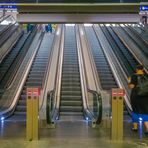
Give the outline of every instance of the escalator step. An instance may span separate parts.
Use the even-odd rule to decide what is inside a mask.
[[[68,95],[61,95],[61,100],[64,101],[68,101],[68,100],[72,101],[79,100],[77,101],[82,101],[82,97],[80,96],[76,96],[70,95],[66,96]]]
[[[16,111],[22,112],[26,112],[26,106],[22,106],[18,105],[16,108]]]
[[[82,101],[75,100],[77,101],[73,101],[67,100],[69,101],[61,101],[61,105],[64,106],[82,106],[83,105]]]
[[[61,94],[64,95],[68,95],[81,96],[81,91],[61,91]]]
[[[61,106],[60,108],[60,112],[83,112],[83,107],[81,106]]]
[[[60,112],[60,116],[83,116],[83,113],[81,112]]]

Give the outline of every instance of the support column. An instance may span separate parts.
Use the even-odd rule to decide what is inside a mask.
[[[123,137],[123,102],[124,90],[122,89],[113,89],[112,92],[112,128],[111,139],[115,141],[122,141]]]
[[[39,102],[38,104],[39,100],[39,89],[37,88],[27,88],[27,112],[26,117],[27,115],[26,122],[26,136],[27,140],[31,141],[32,140],[38,140],[38,116]]]

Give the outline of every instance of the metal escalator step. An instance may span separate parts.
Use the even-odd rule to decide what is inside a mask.
[[[117,86],[115,85],[102,85],[102,88],[105,90],[111,90],[113,88],[117,88]]]
[[[22,106],[18,105],[16,108],[16,111],[22,112],[26,112],[26,106]]]
[[[72,63],[70,62],[77,63],[78,61],[78,59],[77,58],[73,59],[75,58],[66,58],[62,61],[67,63],[64,64]]]
[[[60,116],[83,116],[83,113],[81,112],[60,112]]]
[[[28,81],[27,79],[26,85],[31,84],[35,84],[33,83],[41,85],[42,83],[42,79],[37,79],[39,80],[35,79],[29,79]]]
[[[64,91],[81,91],[81,87],[80,86],[78,87],[73,87],[69,86],[71,87],[62,87],[61,90]]]
[[[80,75],[78,74],[72,75],[74,74],[66,74],[66,73],[62,75],[62,79],[65,78],[73,78],[80,79]]]
[[[15,115],[26,115],[26,112],[21,112],[15,111],[14,114]],[[27,116],[25,116],[25,117],[26,117]]]
[[[114,81],[101,81],[101,84],[104,85],[115,85],[117,83]],[[101,80],[101,79],[100,78],[100,80]]]
[[[22,94],[21,95],[20,97],[22,100],[27,98],[26,93]]]
[[[60,108],[60,112],[83,112],[83,107],[81,106],[61,106]]]
[[[82,106],[83,105],[82,101],[77,100],[73,101],[74,100],[70,101],[72,100],[64,101],[62,99],[61,104],[61,106]]]
[[[73,67],[68,65],[68,67],[66,64],[64,67],[63,65],[63,70],[77,70],[75,71],[79,70],[79,69],[78,65],[77,67]]]
[[[62,88],[64,85],[65,87],[70,86],[76,86],[74,87],[80,86],[80,83],[78,82],[62,82],[61,86],[62,84]]]
[[[107,66],[103,66],[102,68],[102,64],[101,66],[97,66],[97,69],[101,71],[111,71],[109,67]]]
[[[40,66],[42,67],[32,67],[30,71],[34,72],[32,71],[38,71],[45,72],[46,68],[47,67]]]
[[[73,75],[71,74],[75,75],[78,75],[80,73],[73,71],[66,71],[68,72],[63,72],[62,75]]]
[[[98,73],[100,77],[113,77],[113,74],[111,73]]]
[[[25,86],[28,87],[41,87],[42,86],[42,82],[38,83],[39,82],[34,83],[26,82]]]
[[[37,74],[29,74],[28,78],[36,77],[41,78],[43,78],[44,74],[45,73],[39,74],[35,73]]]
[[[38,75],[36,74],[40,75],[44,75],[44,71],[39,71],[41,70],[37,71],[32,71],[31,70],[30,75]]]
[[[71,65],[73,63],[74,64],[78,64],[78,60],[76,59],[64,59],[63,62],[64,62],[64,66],[69,65]]]
[[[69,96],[65,95],[61,95],[61,99],[62,101],[66,101],[70,100],[73,101],[77,100],[78,101],[82,101],[82,96],[78,96],[68,95]]]
[[[64,95],[68,95],[81,96],[81,91],[61,91],[61,94]]]
[[[68,78],[62,78],[62,82],[66,82],[64,83],[69,82],[80,82],[80,78],[74,78],[68,77],[70,78],[66,77]]]
[[[99,79],[103,82],[103,81],[106,82],[104,81],[109,82],[115,82],[115,80],[112,75],[112,77],[107,77],[103,76]]]
[[[18,105],[24,106],[25,104],[26,106],[26,99],[19,99]]]

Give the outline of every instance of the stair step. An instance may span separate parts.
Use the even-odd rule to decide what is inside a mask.
[[[60,112],[60,116],[83,116],[83,112]]]
[[[60,106],[60,112],[83,112],[83,107],[81,106]]]
[[[61,100],[61,106],[82,106],[83,105],[82,100],[80,101],[74,100],[76,101],[69,101],[71,100],[65,101]]]
[[[19,99],[18,105],[24,106],[25,104],[26,106],[26,99]]]
[[[16,111],[22,112],[26,112],[26,106],[22,106],[18,105],[16,108]]]
[[[15,110],[14,115],[26,115],[26,112],[20,112],[16,111]]]
[[[64,95],[68,95],[81,96],[81,91],[61,91],[61,94]]]
[[[61,90],[64,91],[81,91],[81,87],[80,86],[74,87],[70,87],[72,86],[68,87],[64,87],[64,85]]]
[[[72,101],[79,100],[81,101],[82,100],[82,96],[78,96],[68,95],[70,96],[65,95],[61,95],[61,99],[62,101],[66,100],[64,101],[70,100],[74,100]]]

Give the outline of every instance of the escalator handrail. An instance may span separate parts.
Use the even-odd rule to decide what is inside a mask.
[[[112,25],[111,24],[111,28],[118,37],[124,44],[125,46],[130,52],[133,56],[137,62],[143,65],[146,65],[137,57],[139,56],[135,55],[133,51],[132,52],[132,48],[131,48],[126,44],[125,44],[123,39],[122,41],[122,37],[112,28],[114,26]],[[148,72],[147,68],[145,68],[145,71]],[[142,59],[144,59],[144,55],[142,55]],[[128,79],[127,78],[127,80],[128,80]]]
[[[95,64],[93,56],[89,45],[88,40],[86,36],[86,30],[84,26],[85,38],[86,45],[89,53],[88,55],[91,62],[91,68],[93,69],[93,73],[94,77],[97,76],[95,81],[97,84],[95,84],[96,87],[99,92],[102,90],[102,86],[99,84],[101,84],[99,78],[97,70]],[[99,89],[97,86],[98,83],[99,87]],[[86,68],[85,69],[86,71]],[[94,75],[94,73],[95,73],[95,74]]]
[[[59,63],[60,55],[60,50],[58,50],[58,54],[57,58],[58,56],[57,65],[59,66],[56,66],[56,72],[55,74],[56,76],[54,80],[54,85],[52,90],[48,91],[48,93],[46,94],[54,93],[54,98],[52,98],[53,100],[54,105],[52,107],[52,116],[49,117],[51,118],[47,117],[50,115],[50,110],[49,110],[46,108],[46,116],[47,124],[49,124],[54,123],[58,116],[59,112],[59,107],[57,107],[58,102],[57,99],[58,101],[57,96],[59,96],[55,93],[57,93],[57,88],[59,84],[60,79],[59,81],[58,76],[58,69],[61,69],[59,68],[60,62]],[[55,47],[54,46],[56,43],[56,39],[55,41],[56,36],[56,35],[55,34],[54,38],[52,49],[52,51],[51,58],[53,54],[53,52]],[[46,99],[45,97],[46,90],[43,95],[43,99],[44,97],[46,100],[46,106],[47,108],[48,107],[47,104],[51,102],[47,102],[51,100],[49,99],[48,98],[48,94],[47,97]],[[58,48],[60,49],[61,45],[60,47],[61,43],[61,37],[60,39]],[[55,32],[57,33],[54,33],[57,34],[58,30],[58,26],[56,30]],[[52,58],[51,59],[49,63],[50,63],[51,66],[52,62]],[[41,107],[42,109],[43,103],[42,101]],[[48,67],[48,73],[50,70],[49,71],[50,65],[49,67],[48,65],[49,69]],[[61,36],[62,34],[62,28],[61,30]],[[60,27],[63,28],[63,27],[64,26]],[[47,83],[47,80],[46,81]]]
[[[11,16],[12,15],[4,15],[6,16],[1,16],[0,19],[0,23],[1,23],[5,20]]]
[[[7,82],[7,84],[5,88],[6,90],[9,90],[12,87],[13,83],[15,81],[16,74],[18,70],[20,68],[18,67],[18,69],[15,69],[15,71],[13,77],[11,77],[11,79],[9,79],[9,81]],[[30,39],[30,42],[34,37],[37,31],[37,28],[36,27],[33,29],[32,33],[30,33],[30,36],[29,36],[30,38],[27,38]],[[27,48],[29,49],[31,45],[31,42],[28,44]],[[23,45],[23,47],[24,47],[27,41],[27,39]],[[20,66],[21,65],[21,63],[18,63],[17,66]],[[22,59],[20,57],[19,62],[20,62],[20,59]],[[27,52],[28,52],[28,49]],[[26,53],[26,54],[28,54]],[[31,39],[30,38],[31,38]],[[26,56],[26,55],[25,55]]]
[[[93,93],[91,94],[95,95],[97,100],[96,99],[97,103],[97,107],[99,112],[99,116],[97,117],[96,122],[98,124],[100,124],[102,120],[102,102],[101,93],[100,95],[97,91],[88,89],[88,92]]]
[[[53,42],[52,40],[51,50],[49,54],[51,55],[48,56],[48,60],[46,61],[48,61],[45,71],[43,78],[43,83],[42,84],[43,88],[42,86],[43,92],[43,99],[45,95],[45,92],[44,94],[47,84],[47,82],[49,70],[49,65],[51,65],[51,58],[53,54],[53,47],[55,43],[55,35],[54,33]],[[40,111],[43,105],[43,101],[40,107],[39,107],[40,109]]]
[[[43,38],[41,36],[43,35],[40,35],[40,39],[41,38],[37,45],[36,44],[35,53],[34,51],[33,55],[27,64],[26,69],[23,74],[23,78],[22,76],[20,83],[19,81],[19,84],[16,89],[14,95],[12,97],[14,98],[12,102],[8,108],[0,112],[0,117],[8,118],[10,116],[14,113],[17,103],[18,99],[21,94],[22,90],[22,85],[24,86],[26,79],[26,78],[28,75],[32,64],[34,60],[35,56],[37,53],[38,49],[39,49]]]
[[[5,34],[6,31],[10,29],[9,28],[13,26],[13,25],[15,25],[10,23],[9,25],[5,26],[5,28],[0,31],[0,35],[1,37],[4,33]]]
[[[120,26],[119,24],[119,26],[126,34],[134,43],[135,44],[137,45],[139,49],[143,52],[146,57],[148,56],[148,52],[147,52],[142,48],[144,47],[140,47],[142,46],[137,42],[136,42],[134,38],[133,40],[133,38],[125,28]]]
[[[84,62],[84,55],[83,55],[81,50],[80,49],[80,54],[78,51],[79,61],[81,63],[80,68],[84,69],[82,71],[81,73],[80,71],[81,78],[83,78],[83,83],[84,83],[83,85],[81,81],[81,86],[84,88],[81,90],[85,91],[81,94],[83,94],[84,92],[85,96],[81,95],[86,99],[83,99],[83,104],[84,112],[92,122],[94,124],[98,123],[95,121],[97,121],[93,113],[93,111],[92,113],[89,107],[88,102],[86,98],[88,98],[88,90],[87,92],[88,88],[88,79],[86,75],[86,68]],[[80,36],[80,32],[79,28],[79,26],[77,30],[79,31],[78,35],[79,37],[79,38],[77,42],[79,42],[80,45],[78,46],[81,46],[77,48],[82,48]]]
[[[98,92],[94,90],[88,89],[88,85],[87,87],[87,91],[91,93],[96,95],[97,97],[97,106],[99,109],[98,108],[99,112],[99,117],[97,117],[96,122],[98,124],[100,124],[102,119],[102,100],[100,90],[101,90],[101,86],[100,85],[98,89],[97,85],[96,87],[98,90],[99,88],[99,92]],[[86,37],[85,35],[85,39],[86,45],[89,50],[88,51],[89,53],[89,58],[91,62],[91,66],[94,71],[93,74],[94,72],[97,77],[98,74],[96,69],[97,68],[93,69],[94,62],[92,56],[90,54],[93,54],[90,52],[90,48],[87,41]],[[97,78],[97,83],[101,84],[99,82],[98,76]],[[84,66],[85,71],[86,71],[86,67]],[[87,86],[88,84],[88,79],[87,81]],[[99,102],[99,106],[98,104]],[[85,28],[84,29],[85,31]],[[84,59],[84,56],[83,57]]]
[[[144,42],[147,46],[148,42],[148,41],[145,40],[140,34],[141,33],[138,33],[135,29],[128,25],[126,25],[131,31],[131,32],[135,33],[136,36],[142,40],[142,42]]]
[[[7,29],[3,31],[0,36],[4,36],[3,37],[0,41],[0,47],[2,47],[5,43],[13,34],[18,28],[18,27],[13,28],[13,25],[14,27],[16,23],[13,24],[6,28]],[[11,30],[11,28],[13,33],[12,34],[8,36],[7,33],[9,33],[9,30]],[[6,39],[5,37],[6,35]]]
[[[47,100],[46,105],[46,114],[47,124],[53,123],[52,122],[52,111],[53,105],[52,107],[53,95],[55,94],[55,90],[50,90],[52,91],[48,92],[47,97],[47,98],[46,102]]]
[[[14,49],[16,45],[17,43],[18,45],[19,39],[23,36],[23,32],[20,33],[20,34],[13,45],[11,49]],[[9,68],[5,71],[5,72],[1,80],[0,79],[0,83],[7,72],[8,72]],[[6,59],[7,59],[7,55],[3,58]],[[10,66],[14,63],[12,62],[9,67],[12,67]],[[13,61],[15,60],[18,54],[17,54],[14,60]],[[11,51],[10,50],[10,52],[11,52]]]
[[[105,36],[108,41],[108,42],[113,50],[113,51],[118,59],[118,60],[120,64],[120,66],[121,64],[123,68],[126,75],[127,76],[131,75],[130,74],[130,70],[127,69],[128,66],[132,67],[131,68],[132,74],[134,70],[134,69],[133,65],[129,62],[129,60],[125,55],[121,48],[118,44],[114,38],[114,37],[111,33],[109,29],[104,25],[103,24],[104,29],[101,28],[103,27],[100,27]],[[111,40],[108,39],[111,39],[107,37],[109,36],[105,33],[108,33],[114,42],[117,48],[118,49],[119,49],[121,54],[123,55],[121,57],[119,53],[118,51],[117,49],[116,51],[116,49],[113,45]],[[128,62],[126,63],[121,61],[126,60]],[[111,27],[110,29],[113,31]]]
[[[125,89],[126,90],[125,84],[126,86],[128,79],[126,74],[125,74],[123,69],[122,68],[122,67],[117,59],[117,58],[114,54],[113,52],[113,57],[115,58],[111,58],[113,59],[115,60],[110,60],[112,59],[110,58],[108,59],[110,64],[111,62],[112,64],[110,66],[112,70],[114,68],[112,66],[114,65],[116,68],[116,71],[114,72],[114,76],[117,82],[118,86]],[[130,96],[127,90],[126,92],[126,96],[124,97],[128,99],[124,99],[128,101],[127,103],[125,100],[125,106],[126,104],[128,112],[130,115],[131,111]],[[118,78],[120,78],[123,77],[125,78],[125,81],[122,82],[121,79]],[[99,24],[99,26],[102,31],[102,32],[104,35],[106,37],[104,33],[103,32],[102,28]],[[116,67],[115,64],[116,66],[115,61],[113,61],[116,60],[118,66]],[[116,72],[119,72],[119,70],[121,74],[122,72],[122,75],[121,75],[118,73]],[[110,47],[112,48],[111,45]],[[110,53],[109,54],[110,56]]]

